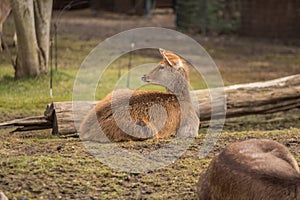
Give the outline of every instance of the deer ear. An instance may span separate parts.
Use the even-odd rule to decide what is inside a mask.
[[[159,48],[160,53],[165,60],[167,61],[170,66],[173,66],[173,64],[170,59],[169,59],[167,55],[167,51],[165,49]]]
[[[181,67],[183,67],[182,61],[181,61],[180,57],[173,53],[173,52],[165,50],[160,48],[159,50],[161,55],[162,55],[163,59],[165,59],[171,67],[175,67],[173,68],[177,69]]]
[[[159,51],[162,56],[164,56],[164,55],[166,51],[165,49],[159,48]]]

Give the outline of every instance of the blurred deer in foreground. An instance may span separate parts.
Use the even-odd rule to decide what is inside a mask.
[[[199,126],[199,119],[192,104],[189,92],[189,74],[187,62],[172,52],[160,49],[163,59],[156,68],[149,73],[143,76],[142,79],[145,82],[165,86],[168,92],[148,91],[143,91],[119,90],[110,94],[97,104],[93,110],[85,117],[80,129],[80,135],[82,139],[98,141],[98,142],[140,140],[144,140],[150,138],[165,138],[173,136],[184,137],[193,137],[197,135]]]
[[[11,9],[11,7],[10,0],[0,0],[0,32],[2,36],[3,32],[3,25],[10,13]],[[3,40],[2,42],[3,37],[1,37],[0,40],[0,51],[4,50],[3,49]],[[14,35],[14,45],[16,45],[17,39],[16,32]]]
[[[300,176],[298,164],[295,159],[286,147],[272,140],[260,139],[253,139],[231,144],[217,156],[212,161],[207,170],[202,173],[197,187],[199,199],[204,200],[236,200],[240,199],[247,200],[300,200]]]

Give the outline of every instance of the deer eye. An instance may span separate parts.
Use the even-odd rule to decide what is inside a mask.
[[[161,66],[160,64],[159,69],[164,69],[166,67],[162,65]]]

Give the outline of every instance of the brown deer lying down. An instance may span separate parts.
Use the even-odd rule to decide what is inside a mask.
[[[110,94],[97,104],[93,110],[86,116],[81,125],[80,132],[81,139],[92,140],[102,142],[115,141],[144,140],[150,138],[167,138],[171,136],[193,137],[198,134],[199,123],[199,119],[196,114],[190,98],[189,89],[189,82],[188,65],[186,61],[170,51],[159,49],[163,59],[156,68],[146,75],[142,76],[143,81],[150,83],[165,86],[168,92],[148,91],[136,90],[138,91],[124,90],[119,90]],[[128,96],[131,96],[129,102],[128,107]]]
[[[202,172],[197,188],[199,199],[204,200],[289,200],[300,200],[300,177],[299,168],[295,159],[286,147],[272,140],[260,139],[252,139],[245,141],[231,144],[217,156],[212,161],[208,169]]]

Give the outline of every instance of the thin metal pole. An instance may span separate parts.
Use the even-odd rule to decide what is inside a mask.
[[[50,43],[50,98],[53,99],[53,39],[51,36]]]
[[[55,40],[55,68],[56,72],[58,68],[58,48],[57,43],[58,45],[57,32],[57,25],[55,22],[54,26],[54,30]]]
[[[204,36],[207,34],[207,18],[208,20],[207,15],[207,11],[208,7],[207,4],[207,0],[202,0],[202,6],[201,4],[202,10],[202,32]]]
[[[129,60],[128,67],[127,82],[127,88],[131,87],[130,86],[130,73],[132,65],[132,57],[133,51],[135,44],[136,43],[131,43],[131,52],[129,54]]]
[[[118,65],[118,80],[121,76],[121,58],[119,58]]]

